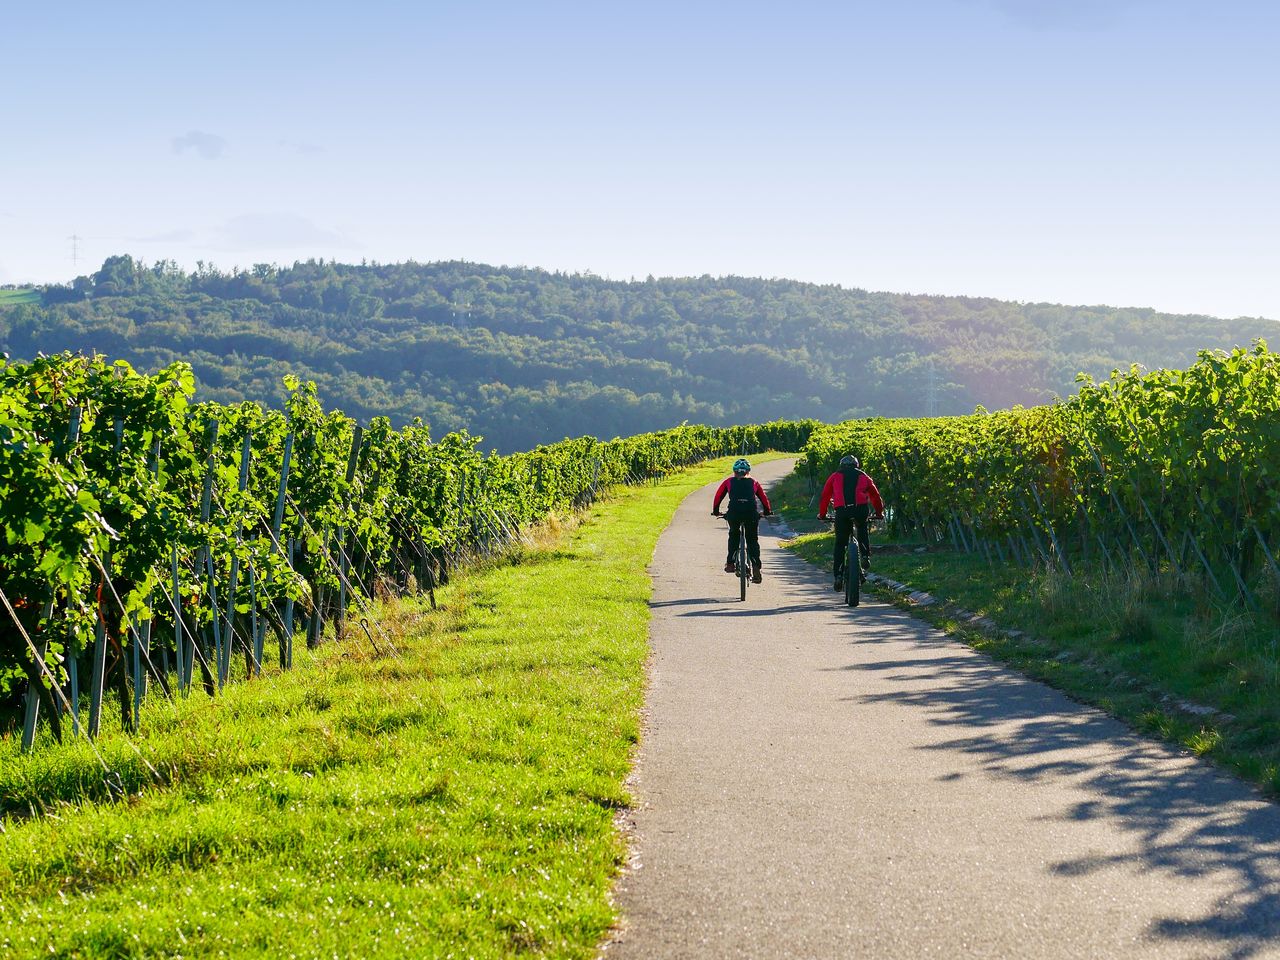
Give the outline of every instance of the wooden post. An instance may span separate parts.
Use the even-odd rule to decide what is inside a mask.
[[[225,624],[225,633],[226,641],[218,669],[224,683],[229,675],[230,662],[234,635],[235,605],[239,573],[239,555],[233,553],[227,592]],[[242,494],[247,489],[251,455],[252,431],[247,429],[242,445],[238,486],[238,492]],[[241,544],[243,532],[243,521],[238,519],[235,538],[237,547]],[[252,644],[246,644],[247,651]]]
[[[281,471],[277,497],[273,514],[271,533],[276,548],[282,552],[291,571],[293,568],[293,538],[288,538],[285,544],[281,542],[282,527],[287,496],[287,489],[294,438],[293,432],[286,434],[282,456]],[[293,599],[286,598],[281,613],[282,632],[279,639],[278,647],[279,661],[281,669],[287,669],[292,663]]]
[[[78,674],[78,660],[73,656],[68,659],[67,665],[68,675],[68,689],[67,694],[71,709],[73,729],[78,736],[83,732],[80,721],[79,705],[80,689]]]
[[[1193,550],[1200,561],[1218,596],[1225,597],[1225,594],[1207,559],[1193,536],[1189,536],[1189,541]]]
[[[287,491],[287,487],[294,437],[293,433],[288,433],[285,437],[279,486],[272,525],[272,534],[277,546],[281,546],[279,540],[282,527]]]
[[[1065,554],[1056,536],[1051,520],[1044,509],[1043,504],[1034,483],[1029,486],[1037,507],[1038,514],[1045,525],[1055,553],[1064,572],[1070,577],[1071,570]]]
[[[29,686],[26,697],[22,747],[23,753],[33,748],[36,729],[38,723],[40,690]],[[69,457],[70,452],[78,440],[84,410],[77,405],[70,410],[68,431],[57,453],[64,461]],[[48,626],[52,620],[54,601],[51,596],[44,609],[43,621],[45,625],[39,643],[39,655],[42,660],[47,655],[48,645]],[[65,655],[68,662],[74,662],[75,652],[68,650]],[[50,701],[56,703],[52,696],[55,691],[50,689]],[[78,734],[78,722],[76,728]]]
[[[265,617],[260,618],[258,612],[256,573],[252,563],[249,568],[251,625],[252,651],[251,676],[257,676],[261,675],[265,628]]]
[[[35,733],[38,717],[39,701],[38,692],[29,686],[27,693],[24,716],[24,722],[21,751],[25,753],[33,750]]]
[[[134,698],[133,724],[135,731],[139,728],[141,704],[146,695],[148,684],[148,675],[147,668],[150,661],[150,652],[152,628],[152,617],[150,613],[133,631],[133,676]],[[153,443],[149,463],[149,471],[154,480],[158,476],[161,441],[157,438]],[[148,597],[148,610],[154,606],[155,600],[154,594]]]
[[[211,626],[215,659],[215,669],[217,686],[220,690],[227,680],[223,665],[224,639],[229,647],[229,638],[224,638],[222,633],[220,612],[214,562],[210,550],[205,552],[207,584],[212,614],[211,619]]]
[[[348,596],[349,556],[346,540],[346,527],[345,522],[338,528],[335,542],[338,552],[339,592],[335,628],[336,637],[340,642],[345,636],[345,621]],[[350,492],[358,464],[363,436],[363,427],[356,423],[353,432],[352,441],[345,476],[345,488],[343,500],[343,520],[350,508],[351,496]]]
[[[101,716],[103,685],[105,670],[106,638],[105,620],[99,603],[93,650],[90,695],[90,706],[87,732],[90,739],[95,739],[99,733]]]
[[[282,669],[290,669],[293,664],[294,602],[293,597],[287,597],[284,602],[283,633],[280,650],[281,664]],[[286,559],[290,568],[293,569],[295,548],[296,543],[293,538],[288,538],[286,548]]]
[[[178,690],[184,694],[189,692],[191,677],[191,651],[186,650],[181,603],[178,548],[174,545],[171,552],[171,565],[172,587],[171,599],[174,617],[175,643],[175,657],[177,662]]]
[[[1144,563],[1152,568],[1152,563],[1143,548],[1139,537],[1131,523],[1127,512],[1124,508],[1108,481],[1107,473],[1099,454],[1086,435],[1082,438],[1093,459],[1106,490],[1123,521],[1138,552],[1142,558]]]
[[[29,675],[25,707],[23,733],[21,745],[21,751],[25,753],[33,749],[39,714],[40,690],[34,686],[38,678]],[[53,603],[51,599],[45,606],[44,620],[46,628],[41,634],[38,649],[39,660],[43,661],[47,653],[47,627],[52,615]]]
[[[195,561],[196,575],[207,577],[212,612],[211,626],[197,632],[197,636],[203,635],[199,650],[193,648],[192,655],[193,665],[198,653],[201,662],[207,688],[213,692],[207,664],[209,647],[212,639],[215,653],[215,667],[220,660],[220,645],[218,641],[219,611],[212,576],[213,566],[208,541],[197,549]],[[205,476],[201,504],[201,523],[207,525],[211,518],[213,485],[216,466],[216,443],[219,427],[218,420],[211,420],[206,428],[205,440],[208,446]]]
[[[1005,535],[1010,549],[1010,553],[1015,563],[1023,564],[1023,558],[1016,541],[1011,533]]]
[[[1256,523],[1251,523],[1252,528],[1275,577],[1280,584],[1280,568],[1267,543]]]
[[[1042,540],[1036,523],[1020,491],[1017,495],[1017,503],[1024,520],[1024,527],[1030,531],[1036,554],[1048,565],[1053,561]],[[1028,553],[1032,553],[1029,546]]]
[[[1169,557],[1171,565],[1179,575],[1181,571],[1177,557],[1166,539],[1162,529],[1156,520],[1150,508],[1135,482],[1133,486],[1140,503],[1144,510],[1160,543]]]
[[[110,571],[110,550],[101,558],[103,581],[100,585],[97,607],[98,615],[92,659],[92,670],[90,694],[90,711],[88,733],[91,739],[97,738],[100,728],[107,640],[105,615],[103,607],[106,602],[103,594],[110,591],[110,584],[105,581]],[[114,422],[115,437],[113,450],[118,461],[122,446],[124,425],[123,419],[117,418]]]
[[[138,713],[141,705],[143,686],[145,682],[141,646],[141,631],[137,628],[141,625],[134,625],[133,631],[125,630],[126,633],[132,632],[131,653],[132,666],[133,710],[131,717],[133,732],[137,732],[139,725],[139,718]]]
[[[1107,569],[1115,571],[1117,566],[1113,559],[1104,539],[1100,534],[1094,534],[1101,549],[1102,553]]]

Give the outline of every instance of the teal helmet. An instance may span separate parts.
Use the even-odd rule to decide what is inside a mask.
[[[749,461],[744,458],[738,458],[733,464],[732,468],[734,473],[743,472],[750,472],[751,468]]]

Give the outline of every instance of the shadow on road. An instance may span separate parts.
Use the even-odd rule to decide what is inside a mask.
[[[794,604],[783,606],[773,606],[753,607],[750,602],[751,597],[749,593],[747,602],[727,601],[725,608],[710,610],[694,610],[679,615],[683,617],[769,617],[778,615],[811,612],[817,607],[813,604]]]
[[[1154,875],[1213,884],[1229,891],[1211,906],[1181,907],[1176,900],[1158,910],[1147,929],[1157,948],[1239,960],[1280,953],[1280,807],[1263,801],[1253,789],[1200,761],[1140,736],[1100,711],[1074,703],[1061,693],[1008,670],[873,595],[857,608],[847,608],[833,590],[829,574],[778,548],[779,532],[762,524],[761,539],[765,554],[765,589],[749,593],[745,605],[736,600],[736,586],[711,566],[722,563],[725,540],[702,529],[683,543],[685,554],[667,564],[707,564],[706,570],[676,578],[684,590],[703,594],[653,604],[678,617],[759,617],[751,632],[763,644],[773,642],[765,619],[777,615],[802,615],[804,634],[792,631],[796,641],[836,642],[834,656],[821,661],[829,679],[848,677],[835,694],[839,708],[853,712],[872,704],[907,709],[933,726],[936,736],[912,741],[916,750],[956,760],[939,764],[938,781],[1015,781],[1047,787],[1030,808],[1044,825],[1104,823],[1122,836],[1099,847],[1083,842],[1043,869],[1052,877],[1077,879],[1110,891],[1117,875]],[[1134,903],[1133,909],[1149,916],[1150,904]],[[681,633],[696,644],[698,633]]]
[[[863,624],[858,640],[904,640],[902,621],[915,624],[919,656],[848,664],[841,670],[874,672],[900,689],[846,698],[852,703],[894,703],[923,712],[933,724],[954,730],[954,736],[919,749],[962,753],[977,759],[988,776],[1034,781],[1051,777],[1079,786],[1089,798],[1044,819],[1084,821],[1103,817],[1138,839],[1138,851],[1119,855],[1086,854],[1050,865],[1051,873],[1084,878],[1113,868],[1166,873],[1180,877],[1226,876],[1234,891],[1213,911],[1198,918],[1167,916],[1154,921],[1149,932],[1156,938],[1216,942],[1223,957],[1245,958],[1276,949],[1280,935],[1280,808],[1261,800],[1254,789],[1193,758],[1176,756],[1171,748],[1142,738],[1111,717],[1074,703],[1059,692],[967,652],[947,653],[950,643],[895,608],[881,607],[879,622]],[[950,774],[940,779],[957,780],[964,774]]]
[[[846,631],[852,644],[892,644],[919,655],[853,662],[832,670],[873,672],[895,689],[845,698],[852,704],[893,703],[923,712],[931,724],[952,730],[954,735],[919,749],[961,753],[978,760],[985,775],[1031,782],[1053,778],[1076,786],[1086,798],[1065,810],[1046,812],[1045,819],[1077,821],[1105,819],[1136,838],[1137,851],[1110,855],[1087,853],[1049,865],[1053,875],[1087,878],[1113,869],[1165,873],[1181,878],[1226,877],[1233,892],[1201,917],[1167,916],[1154,919],[1148,932],[1159,939],[1205,943],[1212,955],[1243,960],[1280,948],[1280,807],[1262,800],[1253,788],[1200,761],[1138,735],[1118,721],[976,654],[901,610],[868,595],[857,608],[847,608],[832,590],[827,572],[781,550],[770,550],[765,568],[788,605],[744,610],[736,601],[686,601],[693,608],[683,616],[760,616],[828,610],[820,629]],[[953,772],[939,779],[956,780],[967,775]]]

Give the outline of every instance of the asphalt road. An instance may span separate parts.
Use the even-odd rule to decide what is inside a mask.
[[[610,958],[1130,958],[1280,957],[1280,808],[1204,763],[1137,736],[1118,722],[1001,666],[875,598],[845,609],[824,574],[779,548],[776,530],[761,524],[766,582],[738,603],[736,579],[722,572],[725,528],[709,516],[713,486],[688,498],[661,539],[653,558],[652,645],[646,724],[632,787],[636,797],[631,862],[615,893],[624,920],[604,954]],[[765,484],[789,467],[785,462],[763,465],[755,474]]]

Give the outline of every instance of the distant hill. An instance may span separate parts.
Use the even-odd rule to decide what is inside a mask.
[[[832,420],[858,415],[924,415],[931,395],[940,414],[1032,404],[1073,392],[1077,372],[1102,376],[1136,362],[1150,367],[1187,365],[1199,349],[1245,344],[1280,330],[1273,320],[1162,314],[1152,310],[1014,303],[978,298],[902,295],[782,280],[711,276],[620,282],[584,275],[460,262],[350,265],[311,261],[283,269],[265,265],[229,273],[203,267],[189,274],[167,263],[145,266],[126,256],[109,258],[95,275],[43,289],[40,303],[13,303],[0,292],[0,343],[17,358],[64,350],[99,351],[148,370],[181,358],[195,366],[201,396],[224,401],[247,398],[278,404],[285,372],[317,380],[324,401],[362,419],[387,414],[397,425],[420,416],[438,433],[464,426],[504,451],[584,433],[606,436],[636,433],[688,420],[719,424],[808,416]]]

